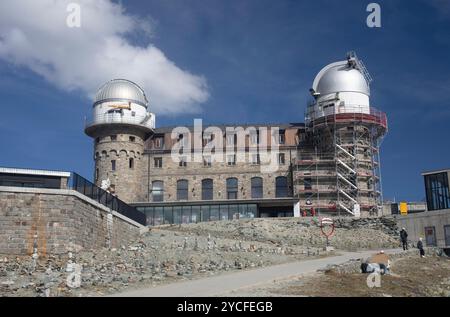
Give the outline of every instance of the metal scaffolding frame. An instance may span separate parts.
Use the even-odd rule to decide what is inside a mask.
[[[294,186],[301,210],[313,209],[319,214],[327,214],[359,216],[361,211],[365,215],[377,215],[381,212],[382,204],[382,187],[380,167],[380,155],[379,150],[382,139],[387,130],[387,122],[385,114],[373,108],[370,109],[370,113],[359,112],[349,113],[339,113],[335,112],[315,119],[311,112],[313,104],[308,106],[306,117],[306,136],[304,141],[300,143],[298,147],[294,181]]]

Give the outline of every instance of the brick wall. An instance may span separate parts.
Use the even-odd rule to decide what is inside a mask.
[[[106,247],[120,247],[138,238],[141,226],[114,212],[109,212],[107,208],[94,202],[78,193],[70,190],[58,190],[22,188],[0,188],[0,254],[32,254],[35,245],[39,254],[55,254],[67,252],[70,250],[91,249]]]

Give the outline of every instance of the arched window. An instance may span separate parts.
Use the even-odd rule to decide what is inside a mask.
[[[276,178],[276,197],[287,197],[289,196],[288,191],[288,186],[287,177],[281,176],[277,177]]]
[[[238,179],[236,178],[229,178],[226,180],[227,194],[227,199],[237,199],[238,197]]]
[[[164,201],[164,185],[163,181],[153,181],[152,183],[152,187],[151,191],[152,199],[153,202],[160,202]]]
[[[252,178],[251,179],[251,197],[254,198],[263,198],[263,179],[260,177],[254,177]]]
[[[213,198],[213,180],[211,179],[203,179],[202,182],[202,200],[212,200]]]
[[[177,183],[177,200],[188,200],[188,181],[186,180],[178,180]]]

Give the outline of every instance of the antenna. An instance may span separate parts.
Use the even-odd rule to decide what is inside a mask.
[[[359,59],[356,54],[355,51],[351,51],[347,53],[347,59],[350,65],[360,70],[364,77],[368,85],[373,81],[373,79],[365,66],[362,60]]]

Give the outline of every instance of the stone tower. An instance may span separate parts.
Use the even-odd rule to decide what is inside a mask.
[[[109,191],[125,202],[143,201],[145,193],[145,183],[142,178],[145,167],[143,156],[145,140],[151,135],[155,126],[155,114],[148,112],[148,101],[144,91],[136,84],[126,79],[115,79],[106,83],[97,91],[93,105],[93,118],[86,126],[85,133],[94,139],[94,157],[95,163],[94,182],[99,186]]]

